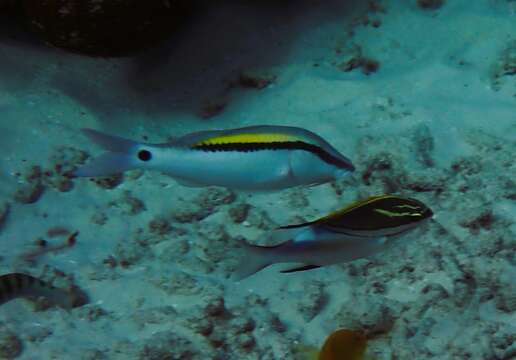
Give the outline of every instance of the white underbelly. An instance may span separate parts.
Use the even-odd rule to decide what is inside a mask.
[[[211,152],[193,151],[184,151],[179,158],[167,164],[163,164],[159,169],[177,179],[199,185],[217,185],[235,189],[266,190],[294,186],[289,184],[289,163],[289,150],[264,150],[248,152],[225,151]]]

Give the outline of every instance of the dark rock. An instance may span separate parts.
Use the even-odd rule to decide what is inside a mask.
[[[444,5],[445,1],[446,0],[418,0],[417,3],[420,8],[427,10],[434,10],[438,9]]]
[[[111,189],[115,188],[122,183],[124,177],[122,173],[118,173],[107,177],[103,177],[98,179],[94,179],[95,184],[102,188],[107,189]]]
[[[10,206],[9,203],[5,202],[1,203],[0,204],[0,230],[1,230],[8,216],[10,210]]]
[[[42,1],[24,0],[23,4],[28,23],[45,41],[55,46],[79,53],[97,56],[117,56],[130,54],[149,47],[169,37],[179,26],[189,12],[187,4],[191,2],[179,0],[153,0],[143,1],[135,0],[113,1],[77,0],[52,0]]]
[[[0,359],[13,359],[19,357],[22,353],[23,349],[23,345],[19,337],[15,335],[15,334],[4,328],[0,328]]]
[[[41,182],[32,182],[26,184],[22,186],[15,192],[14,196],[14,200],[19,203],[26,204],[30,204],[34,203],[39,200],[45,189]]]
[[[246,220],[247,217],[249,213],[249,211],[251,207],[249,204],[245,203],[241,203],[229,209],[228,214],[234,223],[241,223]]]

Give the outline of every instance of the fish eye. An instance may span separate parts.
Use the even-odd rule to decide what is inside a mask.
[[[139,160],[147,162],[148,161],[152,159],[152,154],[150,151],[146,150],[140,150],[137,155]]]

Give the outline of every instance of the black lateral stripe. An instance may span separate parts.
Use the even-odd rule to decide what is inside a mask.
[[[316,155],[324,161],[335,166],[348,168],[349,164],[333,156],[320,147],[312,144],[299,141],[287,141],[283,142],[255,143],[252,142],[248,143],[236,143],[214,144],[204,144],[193,146],[192,149],[210,152],[225,151],[252,152],[262,150],[303,150],[308,151]]]
[[[2,276],[1,280],[3,289],[5,294],[8,296],[13,293],[13,289],[10,280],[11,275],[10,274]]]
[[[13,277],[15,288],[18,290],[22,289],[24,286],[24,275],[19,273],[15,273],[14,275],[13,273]]]
[[[34,284],[36,280],[37,279],[32,276],[26,275],[25,278],[26,276],[27,285],[30,286]]]

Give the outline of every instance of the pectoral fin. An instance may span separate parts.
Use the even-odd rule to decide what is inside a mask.
[[[318,265],[304,265],[302,266],[296,267],[280,271],[282,272],[280,273],[290,273],[295,272],[308,270],[315,269],[321,267]]]

